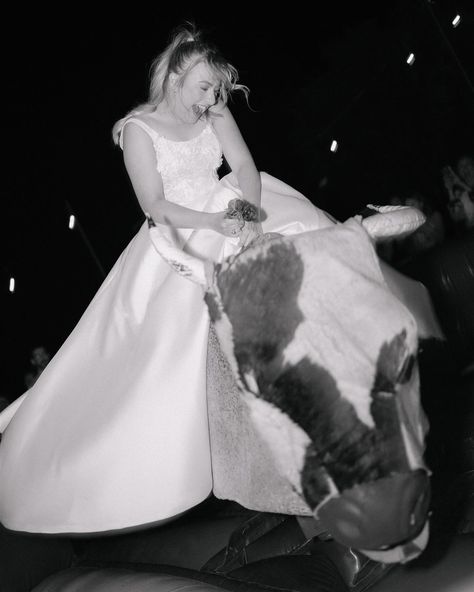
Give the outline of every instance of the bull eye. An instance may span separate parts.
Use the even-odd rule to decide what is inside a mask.
[[[405,360],[399,373],[397,383],[404,384],[410,380],[412,375],[415,362],[415,356],[409,355]]]
[[[393,393],[395,390],[395,385],[392,379],[391,379],[380,371],[376,376],[376,377],[372,391],[374,394],[374,396],[378,396],[379,393]]]

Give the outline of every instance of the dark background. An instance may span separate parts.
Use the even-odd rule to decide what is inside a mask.
[[[2,392],[13,399],[23,391],[23,377],[32,347],[43,344],[53,354],[75,325],[104,277],[143,221],[117,148],[113,145],[110,132],[114,122],[136,104],[146,99],[149,65],[168,40],[169,31],[185,19],[192,19],[206,31],[240,72],[240,80],[251,88],[250,108],[237,96],[230,105],[259,167],[299,189],[315,203],[342,219],[354,214],[367,203],[385,203],[391,195],[416,189],[443,203],[440,168],[474,149],[474,1],[470,0],[395,0],[387,3],[360,2],[348,8],[343,1],[312,5],[312,15],[305,6],[294,4],[260,16],[244,6],[225,5],[174,9],[136,5],[101,15],[96,8],[68,4],[64,10],[15,8],[2,24],[2,135],[1,298]],[[71,209],[80,223],[73,232],[67,228]],[[16,293],[8,293],[9,277],[16,277]],[[463,17],[457,29],[450,24],[457,12]],[[412,68],[405,61],[411,50],[417,57]],[[329,149],[332,139],[337,139],[340,148],[333,154]]]

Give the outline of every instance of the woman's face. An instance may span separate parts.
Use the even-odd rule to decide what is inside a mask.
[[[198,118],[216,103],[219,84],[210,68],[207,64],[200,62],[190,69],[190,71],[186,74],[177,90],[178,99],[186,112],[193,115]]]

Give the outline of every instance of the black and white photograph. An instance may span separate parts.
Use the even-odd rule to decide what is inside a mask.
[[[349,4],[341,1],[264,7],[240,5],[10,6],[2,19],[3,150],[1,284],[2,382],[0,396],[0,592],[170,592],[187,586],[203,592],[468,592],[474,589],[474,7],[473,0],[397,0]]]

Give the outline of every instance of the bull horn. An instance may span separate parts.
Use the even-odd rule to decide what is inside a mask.
[[[362,222],[362,224],[370,236],[376,241],[398,237],[410,234],[422,225],[426,220],[425,214],[416,208],[408,206],[381,206],[368,204],[367,208],[377,211],[377,213],[366,218]]]
[[[150,238],[156,251],[173,269],[177,273],[202,286],[206,289],[209,287],[213,273],[213,266],[211,262],[204,261],[185,252],[174,244],[156,225],[150,215],[146,214],[148,222]]]

